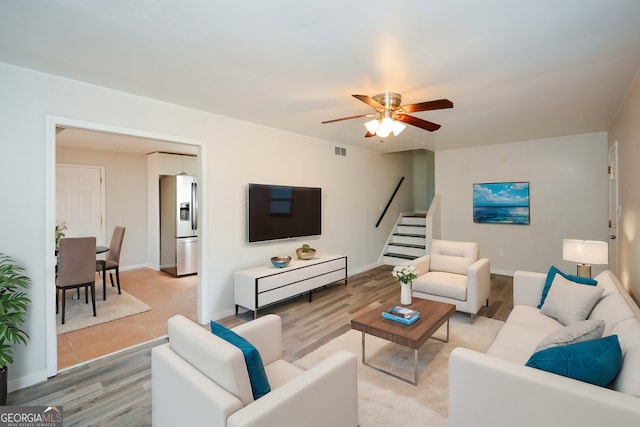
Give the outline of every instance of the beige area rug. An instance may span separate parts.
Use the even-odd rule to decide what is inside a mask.
[[[455,347],[464,347],[484,352],[490,345],[504,322],[484,317],[476,317],[473,324],[469,324],[469,315],[457,313],[451,318],[449,343],[445,343],[431,339],[419,350],[418,369],[419,378],[417,387],[367,366],[361,364],[361,335],[359,331],[351,330],[340,336],[295,362],[299,366],[307,369],[339,350],[346,350],[358,355],[358,401],[359,427],[388,426],[446,426],[448,414],[448,356]],[[405,378],[412,378],[414,355],[412,350],[366,334],[366,359],[368,363],[391,371]],[[446,325],[433,335],[439,338],[446,338]]]
[[[80,299],[72,299],[71,295],[77,292],[74,290],[67,290],[65,324],[61,325],[61,291],[59,294],[59,312],[56,316],[57,328],[57,333],[61,334],[108,322],[151,310],[151,307],[141,301],[132,295],[122,290],[122,294],[118,294],[117,287],[112,287],[107,282],[107,299],[103,301],[102,283],[96,282],[96,312],[97,316],[94,317],[92,308],[91,299],[89,293],[89,303],[85,304],[85,299],[84,288],[80,293]]]

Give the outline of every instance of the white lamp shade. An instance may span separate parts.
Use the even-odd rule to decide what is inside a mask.
[[[586,264],[608,264],[608,242],[587,240],[569,239],[563,239],[563,260],[570,261]]]

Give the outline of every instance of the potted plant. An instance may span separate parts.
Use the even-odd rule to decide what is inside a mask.
[[[27,344],[28,334],[22,328],[30,300],[24,291],[29,288],[30,280],[24,273],[24,269],[16,264],[12,258],[0,252],[0,405],[6,405],[8,377],[7,372],[8,366],[14,362],[12,345],[19,344]]]
[[[310,259],[314,257],[316,253],[316,250],[312,248],[307,244],[303,244],[301,248],[296,249],[296,254],[299,260],[306,260]]]
[[[63,222],[61,223],[56,225],[55,228],[55,239],[56,249],[59,245],[59,242],[61,238],[65,237],[65,231],[67,230],[66,223],[67,222]]]

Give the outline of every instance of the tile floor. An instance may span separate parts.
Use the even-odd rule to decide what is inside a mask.
[[[179,313],[195,321],[197,312],[197,275],[176,278],[165,273],[146,269],[138,269],[120,273],[121,288],[153,308],[150,311],[75,331],[58,335],[58,371],[117,351],[167,335],[167,319]]]

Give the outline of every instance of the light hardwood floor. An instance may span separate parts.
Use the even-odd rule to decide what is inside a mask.
[[[11,393],[7,402],[11,405],[63,405],[65,426],[110,425],[127,425],[144,426],[151,425],[150,370],[150,350],[156,345],[166,342],[166,338],[160,338],[127,351],[82,365],[62,373],[45,383]],[[283,324],[284,357],[292,362],[350,329],[350,318],[364,310],[386,305],[399,298],[399,287],[390,274],[391,266],[383,266],[349,277],[348,285],[331,285],[314,293],[312,302],[308,304],[306,295],[266,308],[261,314],[271,312],[281,316]],[[478,314],[504,320],[512,308],[512,277],[492,275],[492,287],[489,306],[482,309]],[[249,312],[219,320],[223,324],[230,327],[251,320],[252,316]]]

